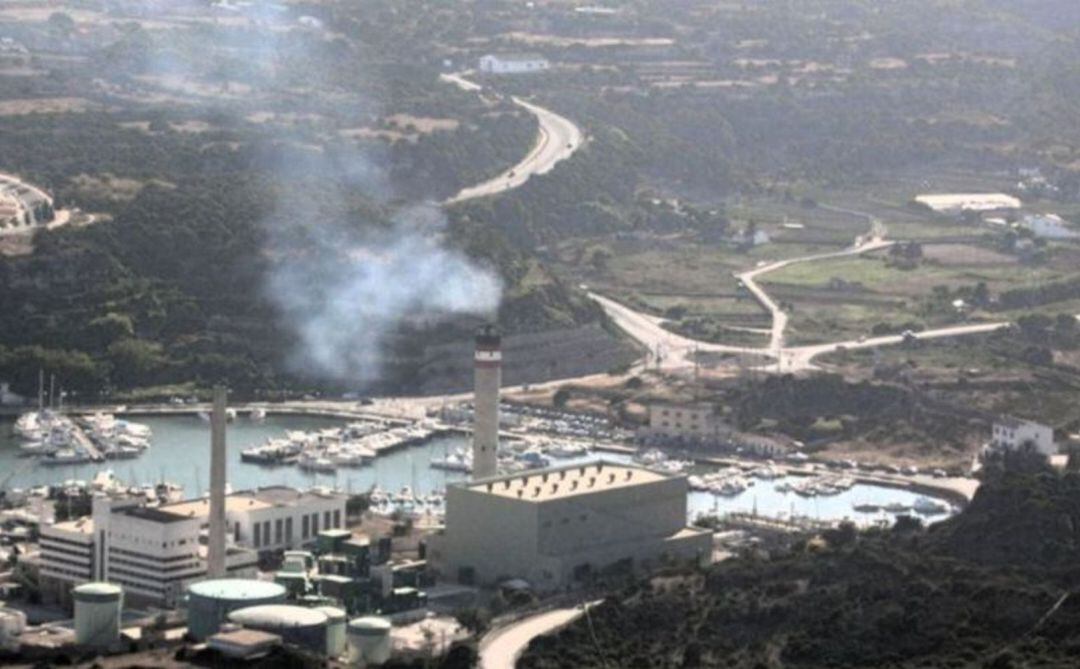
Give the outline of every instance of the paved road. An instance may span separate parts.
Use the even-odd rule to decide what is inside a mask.
[[[571,623],[584,613],[584,608],[574,607],[546,612],[527,618],[505,627],[492,631],[480,641],[480,669],[514,669],[516,662],[531,641],[536,637],[552,633]]]
[[[768,350],[769,354],[778,357],[783,347],[783,337],[788,321],[788,316],[756,282],[756,278],[764,274],[772,272],[794,264],[858,255],[888,247],[896,242],[888,240],[874,238],[867,240],[858,239],[854,245],[840,251],[804,256],[775,262],[735,275],[759,303],[772,315],[772,325]]]
[[[759,355],[768,353],[762,348],[731,346],[699,341],[674,333],[662,327],[664,319],[640,312],[597,293],[588,292],[588,296],[600,304],[615,323],[633,339],[648,349],[646,361],[652,361],[657,368],[670,370],[694,364],[689,356],[695,352]]]
[[[764,371],[788,373],[815,369],[813,361],[816,357],[843,349],[854,350],[901,344],[905,341],[902,334],[795,347],[785,347],[782,341],[789,317],[756,281],[760,276],[797,263],[817,261],[861,254],[889,247],[896,242],[878,238],[858,241],[851,247],[840,251],[799,257],[770,263],[736,275],[752,295],[772,316],[769,344],[764,347],[737,347],[699,341],[670,332],[662,327],[664,319],[643,313],[596,293],[588,292],[589,296],[601,305],[612,320],[631,337],[650,351],[642,364],[646,364],[659,352],[662,358],[656,367],[669,370],[693,365],[691,355],[694,351],[754,355],[770,358],[774,361],[760,368]],[[954,326],[913,333],[916,341],[987,333],[1009,326],[1008,321]]]
[[[523,185],[531,176],[545,174],[559,162],[571,156],[583,143],[582,131],[571,121],[549,110],[514,96],[513,102],[536,116],[539,123],[537,142],[527,155],[515,166],[490,180],[464,189],[443,203],[450,205],[473,199],[497,194]],[[440,76],[442,80],[457,85],[467,91],[480,91],[481,86],[464,78],[461,74],[448,74]]]

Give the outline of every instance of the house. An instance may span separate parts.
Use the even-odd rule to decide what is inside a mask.
[[[671,439],[686,439],[700,441],[711,441],[717,437],[722,425],[714,407],[709,404],[677,404],[661,402],[655,402],[649,405],[649,424],[646,434]]]
[[[1022,225],[1033,233],[1035,237],[1054,240],[1073,239],[1080,236],[1077,232],[1067,227],[1064,221],[1060,216],[1053,214],[1032,214],[1025,216],[1022,220]]]
[[[1025,449],[1029,449],[1048,457],[1057,453],[1058,449],[1055,443],[1053,431],[1051,427],[1030,421],[1006,417],[995,422],[993,426],[992,440],[989,445],[991,450],[1004,451],[1019,451]]]
[[[550,62],[540,54],[525,53],[521,54],[489,54],[482,56],[479,60],[479,68],[481,72],[493,74],[514,74],[540,72],[550,69]]]

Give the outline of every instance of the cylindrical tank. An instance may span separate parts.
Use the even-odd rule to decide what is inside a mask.
[[[326,636],[327,640],[326,655],[332,658],[340,657],[345,652],[346,644],[346,638],[347,616],[345,610],[332,606],[319,606],[314,609],[325,614],[328,619]]]
[[[227,619],[228,614],[233,611],[258,605],[283,603],[286,598],[286,588],[276,583],[251,579],[229,578],[202,581],[191,585],[188,589],[188,632],[194,639],[201,641],[218,632]]]
[[[349,661],[353,666],[378,665],[386,663],[390,659],[392,652],[391,632],[392,626],[387,619],[375,616],[368,616],[355,619],[349,622],[347,633],[348,637]]]
[[[123,592],[120,587],[110,583],[100,582],[91,582],[76,587],[73,591],[75,632],[76,644],[102,648],[112,646],[119,638]]]
[[[229,613],[228,620],[247,628],[277,634],[287,643],[293,644],[321,654],[326,652],[327,644],[328,618],[326,614],[318,610],[291,605],[272,604],[256,606],[242,609]]]
[[[20,636],[25,631],[27,620],[26,615],[20,611],[8,609],[0,609],[0,650],[4,650],[12,652],[18,652],[20,645]]]

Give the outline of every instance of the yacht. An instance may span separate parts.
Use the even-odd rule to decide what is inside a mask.
[[[332,460],[324,457],[307,453],[303,453],[298,460],[299,467],[304,470],[322,473],[332,473],[336,471],[336,466]]]
[[[547,455],[557,458],[573,458],[588,455],[589,449],[586,445],[578,443],[566,442],[557,443],[547,448],[545,451]]]
[[[435,469],[471,473],[473,466],[471,453],[460,448],[453,452],[441,458],[435,458],[431,460],[430,466]]]
[[[265,421],[267,414],[266,410],[260,407],[256,407],[251,410],[249,415],[251,420],[254,422],[261,422]]]
[[[910,510],[912,506],[898,502],[892,502],[882,506],[883,510],[890,513],[904,513]]]
[[[916,499],[912,506],[913,511],[922,515],[935,515],[947,512],[950,508],[945,502],[923,496]]]

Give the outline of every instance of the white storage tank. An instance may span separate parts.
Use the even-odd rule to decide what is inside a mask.
[[[326,614],[314,609],[291,605],[272,604],[251,607],[238,610],[229,614],[228,620],[245,628],[276,634],[282,638],[284,642],[296,645],[321,654],[326,652],[327,644],[328,618]]]
[[[187,615],[189,635],[199,642],[218,632],[230,612],[259,605],[281,603],[286,600],[286,588],[276,583],[251,579],[227,578],[207,580],[195,583],[188,588]]]
[[[389,620],[375,616],[368,616],[355,619],[348,623],[348,633],[349,661],[353,666],[378,665],[383,664],[391,659],[392,651],[391,631],[392,626]]]
[[[102,648],[111,646],[119,640],[123,592],[120,587],[110,583],[100,582],[90,582],[77,587],[73,590],[75,633],[76,641],[78,645]]]
[[[345,611],[339,608],[331,606],[321,606],[314,609],[325,614],[328,620],[326,637],[327,641],[326,655],[331,658],[338,658],[345,652],[346,644],[347,615]]]
[[[25,614],[20,611],[9,609],[0,609],[0,650],[5,650],[11,652],[18,652],[20,645],[20,637],[26,628],[27,619]]]

